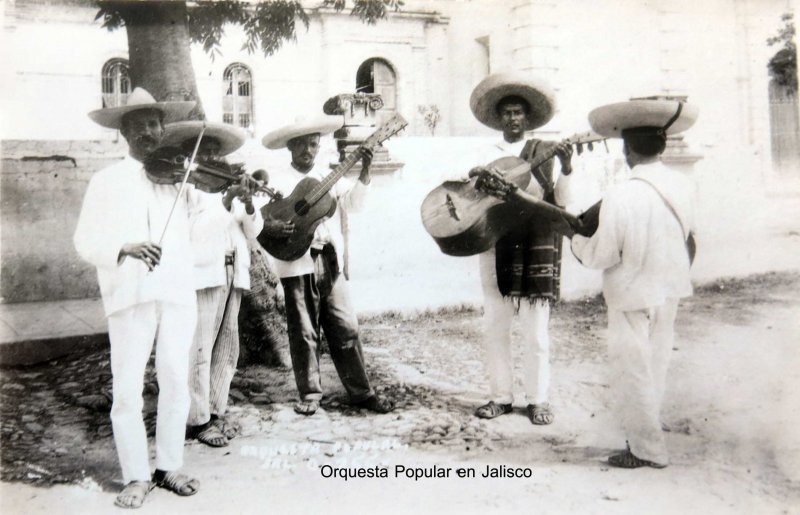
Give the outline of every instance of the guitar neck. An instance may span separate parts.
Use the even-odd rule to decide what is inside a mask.
[[[330,191],[337,181],[343,177],[361,158],[359,154],[358,150],[364,147],[370,148],[375,144],[368,139],[355,150],[346,157],[344,161],[337,166],[334,171],[324,178],[316,188],[314,188],[307,200],[310,203],[315,203]]]
[[[602,138],[589,136],[590,133],[585,133],[581,134],[579,133],[560,141],[563,143],[567,143],[570,145],[574,145],[584,143],[590,143],[594,141],[597,141]],[[557,153],[557,147],[553,146],[535,159],[531,164],[531,168],[534,169],[545,163],[554,157]]]

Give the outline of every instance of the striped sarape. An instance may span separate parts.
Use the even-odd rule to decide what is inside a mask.
[[[526,298],[533,302],[542,300],[552,303],[558,300],[560,295],[560,280],[562,235],[553,231],[549,223],[529,219],[500,239],[495,245],[497,280],[499,290],[503,296],[520,299]],[[545,201],[555,204],[553,173],[553,161],[551,160],[532,171],[533,176],[543,188]],[[536,157],[537,151],[543,151],[555,143],[529,140],[522,152],[521,157],[529,161]]]

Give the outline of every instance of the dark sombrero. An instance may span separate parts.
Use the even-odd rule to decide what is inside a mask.
[[[529,106],[528,126],[524,130],[532,130],[542,126],[552,119],[556,109],[555,93],[544,79],[519,72],[502,73],[492,74],[481,81],[474,89],[470,98],[470,107],[474,115],[481,123],[497,130],[502,130],[502,122],[497,110],[498,103],[505,98],[510,96],[519,97],[525,100]]]

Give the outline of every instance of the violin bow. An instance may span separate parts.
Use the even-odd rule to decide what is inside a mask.
[[[206,129],[206,125],[204,120],[203,126],[199,134],[192,154],[190,158],[189,164],[185,173],[179,190],[166,221],[160,238],[158,242],[159,247],[161,246],[176,206],[184,191],[190,175],[192,171],[202,138]]]

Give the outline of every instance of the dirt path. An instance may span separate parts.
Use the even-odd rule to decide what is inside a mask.
[[[794,389],[800,385],[800,274],[783,273],[712,283],[682,305],[663,418],[671,430],[667,437],[673,464],[665,470],[610,470],[602,461],[624,441],[608,411],[605,369],[605,313],[598,299],[563,304],[553,316],[553,401],[557,410],[556,423],[547,427],[533,427],[521,412],[489,422],[476,419],[470,413],[483,400],[486,387],[481,360],[478,313],[468,311],[410,318],[379,317],[363,323],[368,359],[377,383],[399,400],[399,410],[392,415],[372,416],[347,408],[331,364],[325,359],[325,382],[332,390],[320,413],[303,419],[290,410],[294,395],[290,372],[255,367],[240,372],[235,384],[233,413],[242,425],[242,435],[221,451],[188,442],[185,467],[200,478],[204,487],[196,497],[184,499],[157,490],[140,513],[307,513],[316,510],[332,513],[361,513],[370,508],[379,513],[470,513],[532,511],[539,513],[800,513],[800,394]],[[110,513],[118,472],[98,385],[105,379],[106,356],[102,353],[31,369],[2,371],[2,513]],[[389,478],[325,478],[332,468],[385,467]],[[449,470],[449,478],[395,478],[396,467]],[[530,470],[531,478],[481,478],[487,465]],[[474,468],[476,478],[457,478],[457,468]]]

